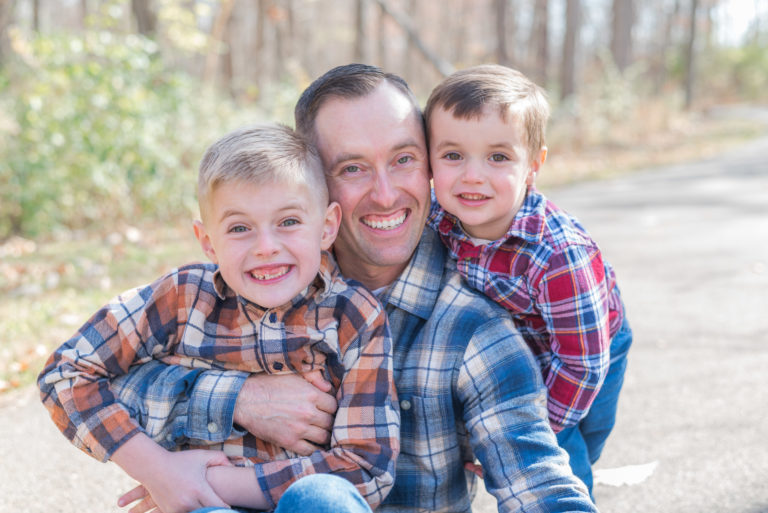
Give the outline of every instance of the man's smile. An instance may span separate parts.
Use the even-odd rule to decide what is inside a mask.
[[[361,218],[362,223],[371,228],[383,230],[392,230],[402,225],[407,217],[408,213],[407,209],[402,209],[388,216],[372,215],[368,215]]]

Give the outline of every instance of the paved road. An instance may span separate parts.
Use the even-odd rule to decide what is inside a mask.
[[[710,160],[634,174],[630,176],[547,191],[558,204],[581,219],[615,267],[635,334],[616,428],[596,469],[617,469],[628,466],[656,464],[654,472],[642,483],[618,487],[599,484],[594,491],[602,513],[667,512],[768,513],[768,137]],[[604,472],[606,478],[621,477],[622,471]],[[490,513],[492,504],[482,501],[482,513]]]
[[[768,137],[714,159],[549,191],[551,198],[583,220],[617,270],[637,339],[632,351],[616,429],[598,466],[605,481],[622,477],[633,464],[653,472],[638,484],[619,486],[597,485],[595,493],[602,513],[657,512],[768,513],[768,245]],[[31,389],[0,397],[0,512],[111,512],[118,492],[132,486],[112,464],[99,464],[67,444],[50,422]],[[475,509],[483,513],[496,510],[491,498],[480,496]]]

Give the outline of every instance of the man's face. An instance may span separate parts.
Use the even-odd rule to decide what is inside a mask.
[[[429,209],[430,193],[428,159],[422,124],[408,98],[390,84],[383,82],[370,95],[354,99],[330,98],[320,107],[315,120],[316,139],[326,172],[331,200],[341,204],[342,220],[338,237],[334,247],[337,258],[344,274],[360,281],[370,288],[379,288],[394,281],[409,261],[419,241]]]

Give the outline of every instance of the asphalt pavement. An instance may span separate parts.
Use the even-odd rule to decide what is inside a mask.
[[[545,191],[554,201],[581,219],[616,270],[635,335],[615,429],[596,468],[598,483],[594,491],[599,509],[604,513],[657,512],[768,513],[768,136],[709,160],[639,172],[606,181],[596,181]],[[33,388],[0,395],[0,513],[23,512],[34,513],[117,512],[116,496],[134,485],[112,464],[100,464],[68,444],[49,419]],[[483,494],[475,501],[475,511],[489,513],[496,510],[493,498]]]

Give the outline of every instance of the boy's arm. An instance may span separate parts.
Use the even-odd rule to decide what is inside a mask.
[[[578,423],[588,411],[599,391],[608,369],[610,341],[609,314],[609,292],[606,282],[604,262],[597,247],[573,244],[551,256],[546,270],[537,284],[534,297],[550,338],[549,342],[552,353],[550,367],[545,374],[545,384],[548,390],[548,408],[550,424],[555,432]]]
[[[110,387],[110,380],[125,373],[130,365],[167,354],[167,346],[175,338],[176,310],[168,305],[175,305],[176,291],[172,279],[162,278],[152,284],[118,297],[100,310],[81,328],[77,334],[57,349],[48,360],[38,379],[42,400],[56,425],[74,445],[101,461],[106,461],[118,448],[140,432],[139,426],[116,398]]]
[[[486,489],[497,498],[499,512],[528,511],[569,512],[597,512],[583,484],[573,475],[564,452],[560,448],[547,420],[546,403],[546,391],[543,386],[540,372],[531,352],[509,319],[501,318],[486,323],[474,333],[466,349],[457,380],[457,394],[463,406],[463,419],[469,433],[471,447],[482,466]]]
[[[111,459],[131,477],[141,483],[159,509],[165,513],[185,513],[204,506],[229,507],[216,493],[206,479],[206,471],[213,466],[229,466],[229,461],[223,452],[197,450],[193,451],[169,452],[161,447],[144,434],[139,433],[116,450]]]

